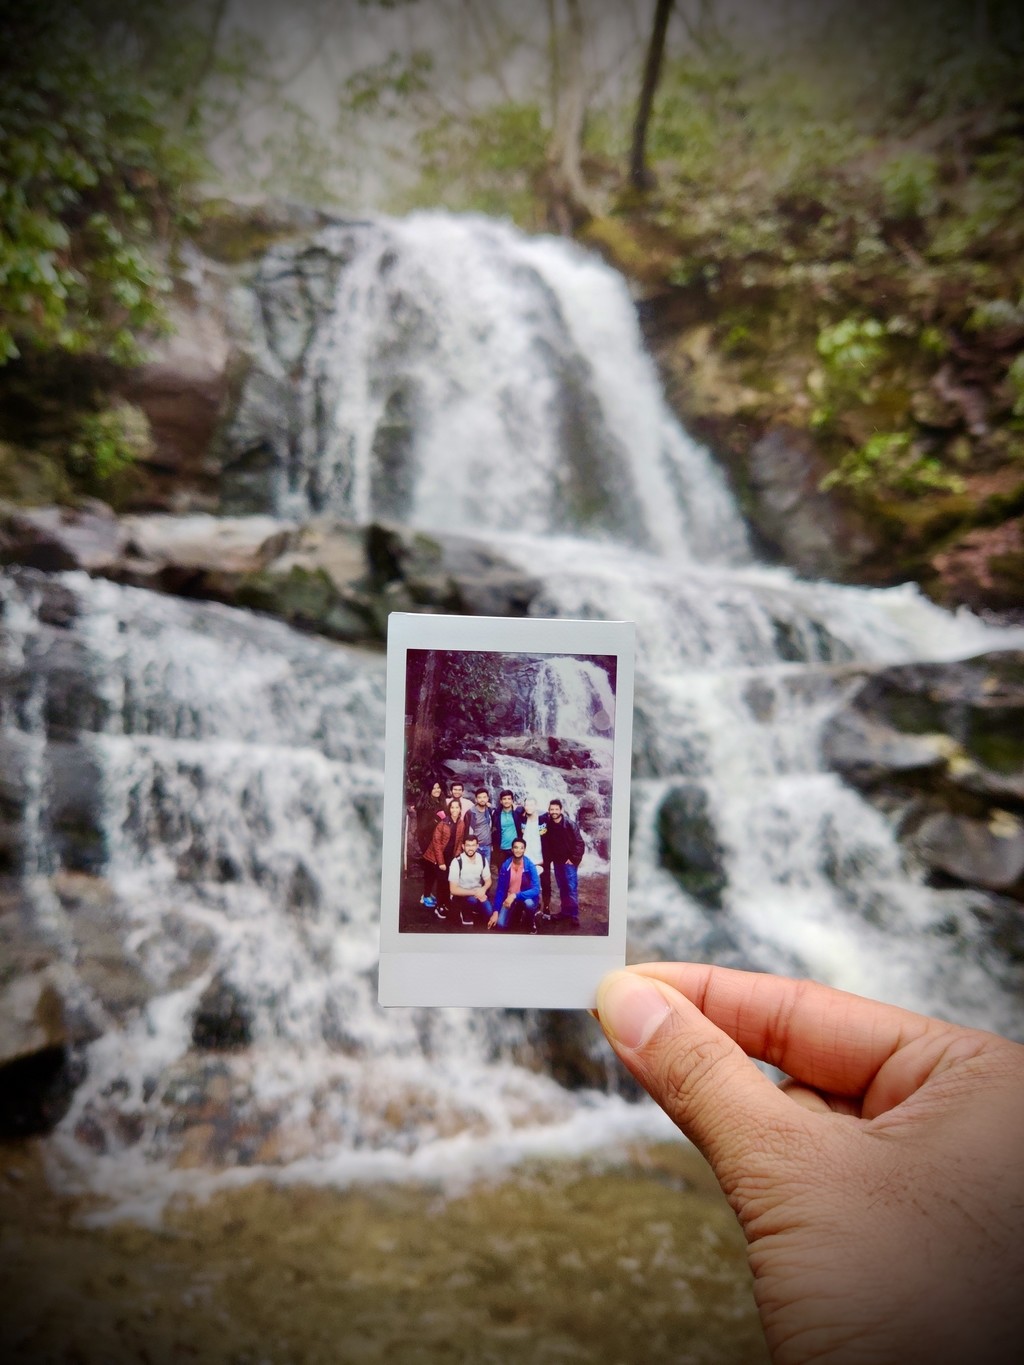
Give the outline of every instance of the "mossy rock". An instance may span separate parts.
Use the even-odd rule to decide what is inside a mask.
[[[66,504],[74,500],[76,491],[67,469],[62,461],[41,451],[0,441],[0,500],[22,506],[31,506],[53,504]]]
[[[977,514],[977,503],[969,494],[939,494],[901,499],[880,497],[867,490],[855,494],[855,501],[859,509],[883,540],[881,554],[886,557],[920,555],[917,577],[924,563],[924,557],[930,555],[944,542],[961,534],[974,524]]]
[[[658,284],[663,282],[677,259],[678,252],[664,234],[655,232],[641,220],[615,216],[604,216],[590,219],[577,235],[577,239],[600,254],[607,262],[631,278],[643,283]]]
[[[1018,721],[1016,726],[1009,721],[1006,712],[1000,711],[993,714],[978,710],[972,712],[969,719],[966,743],[967,750],[984,766],[999,774],[1011,774],[1024,772],[1024,708],[1020,708],[1017,713]]]
[[[235,600],[238,605],[277,616],[292,625],[347,642],[360,642],[379,638],[379,628],[369,613],[341,594],[324,569],[309,570],[294,565],[286,574],[274,574],[266,571],[245,577],[236,589]]]
[[[193,238],[201,250],[212,259],[227,265],[240,265],[256,260],[277,243],[316,229],[329,221],[328,216],[308,206],[281,203],[243,204],[227,199],[211,199],[201,206],[198,212],[198,222],[192,231]]]

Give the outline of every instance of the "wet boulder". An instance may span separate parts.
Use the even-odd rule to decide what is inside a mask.
[[[627,1099],[641,1099],[644,1093],[638,1083],[610,1058],[607,1047],[599,1032],[583,1012],[575,1011],[510,1009],[502,1012],[493,1025],[490,1037],[494,1057],[507,1057],[516,1064],[551,1076],[558,1084],[571,1091],[591,1089],[622,1094]]]
[[[443,541],[394,523],[375,522],[366,531],[366,551],[370,591],[379,593],[400,584],[413,609],[426,607],[461,614],[512,617],[528,615],[529,606],[540,590],[541,584],[481,543],[462,536],[446,536]]]
[[[68,867],[54,876],[51,885],[66,919],[69,946],[73,954],[77,995],[72,1022],[78,1036],[94,1036],[114,1023],[122,1023],[146,1006],[157,993],[157,987],[149,981],[139,962],[138,953],[126,951],[126,941],[131,931],[130,921],[107,879]]]
[[[681,784],[671,788],[662,802],[657,815],[658,851],[660,864],[677,880],[684,891],[700,903],[712,909],[722,908],[722,896],[727,884],[723,849],[718,840],[704,791],[695,784]]]
[[[65,995],[65,979],[56,948],[30,927],[30,909],[14,891],[4,891],[0,881],[0,1141],[48,1132],[66,1112],[74,1089],[83,1076],[74,1025]]]
[[[46,572],[81,570],[91,573],[105,573],[118,562],[124,550],[127,535],[114,513],[104,503],[91,501],[80,507],[45,506],[28,508],[0,505],[0,564],[19,564]]]
[[[1024,650],[1007,650],[947,663],[914,663],[881,669],[867,678],[824,730],[822,749],[825,762],[887,813],[896,815],[899,837],[936,878],[1024,900]]]
[[[822,742],[823,755],[828,766],[839,773],[854,786],[869,786],[897,774],[907,776],[934,773],[945,767],[946,755],[943,751],[942,736],[905,735],[858,711],[851,710],[838,715],[827,729]]]
[[[195,1046],[207,1050],[235,1050],[248,1047],[252,1040],[252,1026],[253,1020],[251,1007],[238,987],[220,973],[211,982],[201,997],[193,1020],[192,1039]]]
[[[960,882],[1024,898],[1024,822],[1005,811],[996,811],[986,820],[973,819],[947,810],[930,814],[915,831],[912,842],[917,853],[929,867]]]

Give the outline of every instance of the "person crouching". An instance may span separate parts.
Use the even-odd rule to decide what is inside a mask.
[[[467,833],[460,853],[451,859],[448,868],[450,905],[458,907],[460,922],[463,926],[471,926],[476,922],[473,915],[487,916],[491,914],[491,904],[487,895],[491,882],[491,876],[487,864],[479,851],[479,842],[475,833]]]
[[[510,857],[504,862],[499,872],[495,895],[495,907],[488,922],[488,929],[496,928],[500,931],[536,933],[536,913],[540,900],[540,879],[536,866],[531,859],[525,856],[525,839],[518,837],[512,841]]]

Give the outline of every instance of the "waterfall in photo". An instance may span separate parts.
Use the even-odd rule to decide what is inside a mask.
[[[933,606],[915,589],[869,590],[808,581],[756,561],[720,470],[669,413],[624,280],[578,247],[483,219],[428,215],[334,226],[272,248],[232,306],[250,332],[250,367],[226,441],[231,451],[259,452],[262,473],[225,460],[225,505],[300,520],[326,513],[353,522],[400,521],[432,537],[471,536],[540,583],[531,614],[636,621],[638,642],[629,915],[631,957],[686,958],[809,976],[917,1009],[1024,1036],[1017,983],[964,889],[931,887],[902,851],[888,820],[822,763],[820,733],[868,665],[957,658],[1021,644],[1021,635]],[[570,1093],[543,1072],[542,1020],[520,1011],[380,1010],[375,1000],[384,706],[382,656],[300,633],[255,614],[68,575],[18,573],[0,580],[0,744],[19,785],[26,894],[68,976],[68,995],[94,1024],[82,1081],[49,1146],[60,1179],[111,1196],[114,1208],[146,1216],[176,1190],[199,1191],[266,1172],[307,1180],[467,1175],[533,1152],[567,1152],[670,1129],[654,1106],[616,1093],[618,1068],[584,1015],[574,1045],[589,1058],[591,1085]],[[533,731],[607,745],[615,705],[603,670],[562,658],[541,669],[527,702]],[[674,819],[715,852],[701,885],[681,881],[662,860],[658,830]]]
[[[557,658],[542,665],[531,699],[530,723],[532,732],[541,735],[574,738],[605,737],[614,724],[614,700],[608,678],[604,670],[587,661]]]

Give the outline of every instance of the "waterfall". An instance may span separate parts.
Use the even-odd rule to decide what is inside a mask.
[[[607,673],[589,661],[559,657],[543,663],[530,702],[530,730],[538,735],[582,739],[595,736],[605,738],[614,725],[614,698]]]
[[[480,219],[422,216],[337,227],[271,249],[236,308],[251,321],[253,364],[229,438],[228,492],[295,519],[326,511],[360,522],[386,515],[435,534],[472,534],[543,584],[535,615],[636,620],[638,640],[630,933],[633,955],[694,958],[803,974],[958,1020],[1024,1034],[1012,980],[972,914],[968,892],[927,888],[878,813],[822,766],[818,735],[855,682],[857,664],[960,657],[1020,641],[966,613],[947,614],[909,587],[880,592],[804,581],[754,562],[719,470],[669,414],[622,279],[576,247]],[[592,1090],[571,1095],[522,1060],[532,1021],[508,1011],[380,1010],[374,1002],[383,721],[383,660],[227,607],[183,602],[70,574],[54,579],[75,605],[59,629],[48,623],[43,583],[28,576],[2,580],[2,665],[18,699],[0,712],[0,740],[21,746],[25,870],[68,961],[81,954],[98,876],[113,938],[130,964],[131,986],[81,985],[102,1036],[88,1048],[88,1075],[51,1145],[63,1173],[141,1213],[175,1190],[204,1188],[199,1169],[285,1170],[306,1180],[468,1171],[532,1151],[574,1150],[624,1134],[667,1131],[654,1108]],[[603,745],[614,703],[606,674],[586,661],[557,659],[540,669],[527,703],[531,730]],[[64,834],[45,825],[41,795],[62,783],[72,727],[98,790],[91,864],[57,876]],[[698,811],[722,871],[712,893],[687,888],[661,864],[656,827],[673,801]],[[508,757],[502,770],[517,791],[549,790],[552,776],[524,757]],[[201,1043],[207,1017],[240,1030],[246,1045],[211,1051]],[[80,692],[56,704],[73,656]]]
[[[745,533],[719,473],[672,419],[640,339],[633,305],[623,280],[580,249],[552,239],[531,239],[489,220],[420,213],[405,220],[326,228],[310,244],[282,246],[269,252],[256,281],[256,327],[262,375],[278,380],[300,365],[299,381],[281,397],[294,418],[276,439],[270,503],[279,514],[295,518],[326,510],[358,522],[387,515],[420,527],[491,534],[582,527],[604,538],[665,550],[683,546],[705,561],[746,555]],[[334,287],[303,328],[296,328],[298,305],[281,281],[299,282],[306,298],[313,278],[323,298],[325,277]],[[266,397],[263,377],[235,421],[242,441]]]

